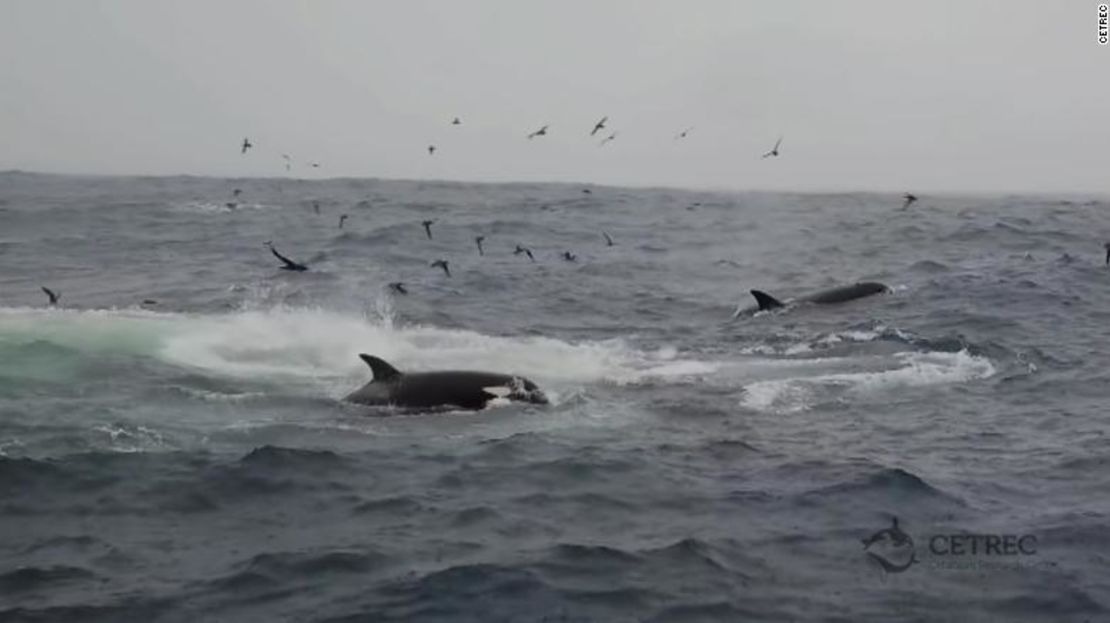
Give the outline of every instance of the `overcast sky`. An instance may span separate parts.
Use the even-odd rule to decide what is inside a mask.
[[[510,181],[563,181],[743,189],[1056,192],[1110,192],[1110,46],[1097,46],[1095,0],[842,0],[838,1],[648,0],[289,1],[273,0],[94,1],[0,0],[0,169],[85,173],[192,174],[228,176],[285,175],[281,153],[295,158],[294,174],[306,177],[354,176]],[[617,138],[602,148],[588,131],[605,114]],[[759,159],[783,135],[781,158]],[[526,134],[549,123],[549,135],[528,141]],[[257,146],[244,156],[238,150],[244,136]],[[686,140],[673,136],[694,125]]]

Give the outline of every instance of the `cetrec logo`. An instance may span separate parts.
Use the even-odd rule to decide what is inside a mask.
[[[1110,6],[1104,3],[1100,3],[1098,6],[1098,41],[1099,45],[1108,45],[1108,27],[1110,27]]]

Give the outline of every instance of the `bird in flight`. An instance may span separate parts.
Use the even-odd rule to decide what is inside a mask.
[[[609,135],[609,136],[605,138],[599,143],[599,147],[603,146],[607,143],[615,139],[618,133],[614,132]]]
[[[452,125],[461,125],[462,121],[458,118],[460,117],[455,117],[452,122]]]
[[[595,125],[591,132],[590,131],[590,136],[594,136],[598,131],[605,128],[605,124],[609,117],[605,116],[599,120]]]
[[[313,168],[318,168],[322,165],[318,164],[320,163],[314,162],[309,165]]]
[[[479,235],[474,239],[478,249],[480,257],[484,255],[484,252],[482,244],[486,236]]]
[[[537,136],[546,136],[547,130],[549,126],[544,124],[540,129],[531,133],[526,137],[530,140]]]
[[[916,196],[910,193],[903,194],[904,203],[902,209],[907,209],[910,205],[918,200]]]
[[[442,268],[445,273],[447,277],[451,277],[451,275],[448,266],[448,261],[443,259],[439,259],[431,263],[431,267],[437,267]]]
[[[42,291],[48,296],[49,301],[49,305],[57,305],[60,298],[60,295],[48,288],[44,286],[40,286]]]
[[[576,260],[576,255],[575,255],[569,251],[565,251],[563,254],[563,257],[566,261],[571,262],[575,262]]]
[[[249,138],[244,138],[241,147],[241,153],[244,154],[254,145],[249,141]]]
[[[530,249],[518,244],[514,251],[514,255],[526,254],[532,262],[535,262],[534,256]]]
[[[242,190],[238,188],[234,188],[236,189],[233,189],[233,196],[237,198],[241,195],[242,191]]]
[[[674,137],[674,140],[682,139],[687,137],[688,133],[693,130],[693,126],[691,126],[679,133]]]
[[[1110,265],[1110,242],[1108,242],[1104,244],[1104,249],[1105,247],[1107,253],[1106,258],[1106,263],[1109,267]]]
[[[338,227],[339,229],[343,229],[344,223],[348,218],[348,214],[343,214],[339,216]]]
[[[291,157],[287,154],[281,154],[281,157],[284,159],[285,163],[285,168],[288,172],[291,168]]]
[[[609,246],[614,246],[615,244],[613,240],[607,232],[602,232],[602,234],[606,241],[608,247]]]
[[[429,240],[433,239],[431,230],[431,226],[435,221],[430,219],[422,221],[422,224],[426,232],[426,234]]]
[[[434,145],[429,145],[427,148],[429,155],[434,155],[434,154],[436,150],[436,146]]]
[[[776,157],[780,155],[778,149],[783,139],[781,135],[770,152],[763,154],[762,158],[767,158],[772,156]]]
[[[296,262],[283,255],[278,252],[269,240],[266,244],[269,248],[274,256],[278,258],[283,264],[280,268],[284,270],[287,270],[299,272],[307,271],[308,269],[307,265]]]
[[[392,282],[388,285],[391,290],[402,295],[409,294],[403,282]]]
[[[315,201],[313,201],[313,207],[315,214],[320,214],[320,210],[319,203]]]

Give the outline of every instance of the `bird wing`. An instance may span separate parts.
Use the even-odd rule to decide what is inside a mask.
[[[297,264],[288,258],[279,253],[275,248],[271,246],[270,249],[273,255],[281,261],[287,266],[292,268],[297,266]]]
[[[772,151],[777,151],[783,139],[784,138],[780,136],[778,140],[776,142],[774,147]]]

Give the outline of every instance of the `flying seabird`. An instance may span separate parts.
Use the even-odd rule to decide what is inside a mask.
[[[1104,244],[1104,249],[1105,247],[1107,253],[1106,258],[1106,263],[1109,267],[1110,265],[1110,242],[1108,242]]]
[[[44,286],[40,286],[42,291],[48,296],[49,300],[49,305],[57,305],[57,304],[61,296],[50,289]]]
[[[569,251],[565,251],[563,254],[563,258],[568,262],[572,262],[576,261],[576,255],[575,255]]]
[[[780,155],[778,150],[779,146],[783,140],[781,136],[780,136],[772,150],[764,154],[763,154],[762,158],[766,159],[765,158],[773,156],[776,157]]]
[[[431,225],[436,221],[429,219],[431,220],[425,220],[421,222],[426,232],[426,234],[429,240],[433,239],[431,229]]]
[[[448,265],[448,261],[443,259],[435,260],[431,264],[432,267],[438,267],[443,269],[447,277],[451,277]]]
[[[540,129],[529,134],[527,137],[530,140],[537,136],[546,136],[546,133],[549,126],[544,124]]]
[[[237,198],[241,195],[242,191],[242,190],[238,188],[234,188],[236,189],[233,189],[233,196]]]
[[[429,155],[433,155],[436,150],[436,146],[434,145],[429,145],[427,148]]]
[[[455,117],[452,122],[452,125],[461,125],[461,120],[458,118],[460,117]]]
[[[674,139],[675,140],[686,138],[688,133],[694,129],[692,125],[675,136]]]
[[[604,145],[608,142],[612,141],[616,138],[617,134],[618,133],[614,132],[604,139],[599,143],[599,147]]]
[[[485,236],[479,235],[474,239],[478,249],[480,257],[484,255],[484,251],[482,246]]]
[[[392,282],[387,285],[392,291],[403,295],[408,294],[407,290],[403,282]]]
[[[345,220],[348,218],[348,214],[342,214],[339,218],[338,224],[338,228],[341,229],[343,228]]]
[[[584,194],[592,194],[592,192],[589,188],[585,188],[580,191]]]
[[[279,259],[284,264],[279,268],[286,270],[301,272],[309,270],[307,266],[303,264],[295,262],[279,253],[270,241],[265,244],[267,244],[273,255]]]
[[[518,244],[514,251],[514,255],[519,255],[522,253],[527,254],[531,261],[535,262],[534,256],[530,249],[526,248],[519,244]]]
[[[253,144],[249,140],[249,138],[244,138],[242,144],[241,149],[241,153],[244,154],[248,151],[247,150],[253,147]]]
[[[313,201],[313,207],[314,211],[316,214],[320,214],[320,209],[319,204],[317,201]]]
[[[596,123],[590,134],[591,137],[595,135],[598,131],[605,128],[605,123],[609,117],[605,116]]]
[[[608,246],[614,246],[615,244],[613,240],[608,233],[603,231],[602,233],[604,238],[605,238],[607,245]]]
[[[237,202],[226,202],[225,205],[229,210],[233,210],[237,208],[238,204]]]
[[[314,163],[310,163],[310,166],[314,168],[319,168],[321,165],[317,162],[312,162]]]
[[[285,168],[288,172],[291,168],[291,157],[287,154],[281,154],[281,156],[285,161]]]
[[[918,200],[916,196],[910,193],[907,193],[903,195],[905,202],[902,209],[907,209],[910,205]]]

